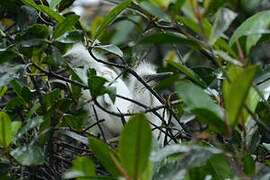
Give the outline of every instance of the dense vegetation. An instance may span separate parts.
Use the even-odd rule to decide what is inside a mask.
[[[266,0],[166,0],[108,0],[114,7],[105,17],[100,16],[92,17],[90,22],[80,20],[79,16],[68,11],[74,0],[52,0],[48,2],[44,0],[0,0],[0,179],[135,179],[146,180],[153,179],[184,180],[215,179],[270,179],[269,157],[270,147],[270,103],[269,99],[270,89],[269,45],[270,11],[270,2]],[[138,114],[117,114],[127,121],[118,139],[114,142],[104,139],[100,134],[99,124],[104,120],[89,119],[89,115],[83,105],[90,102],[95,104],[97,98],[108,93],[113,102],[118,94],[113,88],[106,86],[106,78],[94,75],[93,69],[73,68],[63,56],[69,47],[78,42],[83,42],[90,52],[94,50],[102,55],[105,60],[94,58],[120,74],[122,79],[126,80],[133,75],[141,81],[145,81],[133,70],[135,66],[143,60],[156,65],[158,72],[173,72],[172,76],[160,82],[154,89],[147,87],[162,103],[169,115],[169,122],[161,124],[165,129],[166,137],[161,148],[155,138],[151,138],[151,128],[145,114],[157,111],[152,107],[144,107],[145,111]],[[55,79],[68,82],[65,88],[52,88],[49,83]],[[88,88],[93,97],[86,102],[81,100],[82,92]]]

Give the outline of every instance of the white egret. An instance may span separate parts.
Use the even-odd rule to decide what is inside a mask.
[[[64,55],[73,66],[83,66],[89,68],[94,68],[99,76],[106,78],[109,82],[104,85],[110,84],[110,87],[115,87],[117,94],[127,97],[132,98],[132,94],[122,79],[118,77],[117,73],[110,68],[103,64],[96,61],[90,54],[86,48],[82,43],[77,43],[70,48],[65,55]],[[95,106],[96,112],[95,114],[93,107],[93,103],[89,103],[84,106],[89,110],[92,119],[94,118],[96,113],[100,121],[101,119],[105,120],[102,124],[102,128],[104,131],[105,139],[109,139],[119,135],[123,127],[122,123],[121,118],[108,113],[99,108]],[[97,102],[108,110],[112,112],[119,113],[127,113],[128,109],[131,105],[131,102],[117,97],[114,104],[106,93],[105,95],[101,96],[97,98]],[[89,100],[92,98],[88,90],[83,90],[82,93],[83,98]],[[97,54],[95,54],[98,58],[103,59],[105,58]]]
[[[133,99],[145,105],[150,108],[151,108],[162,105],[156,97],[140,82],[133,76],[130,77],[130,82],[129,86],[131,90],[133,95]],[[152,88],[157,85],[160,80],[165,78],[171,75],[171,73],[157,73],[154,66],[151,64],[143,62],[138,66],[135,70],[139,76],[143,78]],[[146,112],[146,116],[151,123],[158,127],[162,127],[162,120],[157,116],[151,112],[147,113]],[[162,133],[167,130],[164,128],[162,128],[163,132],[159,129],[156,128],[153,132],[154,136],[159,139],[159,145],[163,145],[165,135],[166,134]],[[168,121],[168,116],[167,112],[162,109],[160,109],[156,112],[162,116],[163,117],[163,121],[167,123]],[[144,110],[144,108],[135,104],[132,104],[130,110],[131,108],[133,112],[139,112]]]

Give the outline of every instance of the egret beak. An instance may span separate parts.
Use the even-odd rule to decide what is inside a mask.
[[[165,72],[161,73],[158,73],[149,75],[145,75],[144,78],[144,79],[147,83],[152,82],[156,82],[156,83],[160,82],[160,81],[165,79],[173,75],[175,73],[171,72]]]

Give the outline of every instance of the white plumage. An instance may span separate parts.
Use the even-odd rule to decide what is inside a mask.
[[[111,87],[116,87],[117,94],[133,99],[143,104],[148,107],[155,107],[161,105],[157,98],[152,95],[150,91],[133,76],[132,75],[129,79],[128,87],[121,78],[117,78],[117,73],[105,65],[94,60],[88,51],[83,45],[82,43],[77,43],[70,48],[64,56],[66,57],[73,66],[83,66],[87,68],[94,68],[99,76],[106,78],[109,82],[104,85],[108,85],[111,81],[112,83]],[[137,113],[141,112],[146,109],[129,101],[120,98],[116,98],[114,105],[111,100],[107,94],[102,96],[97,98],[98,103],[107,109],[112,112],[119,113],[119,112],[124,113],[130,112]],[[110,114],[95,106],[99,120],[104,119],[105,121],[102,125],[106,139],[108,139],[119,135],[123,127],[122,123],[120,118]],[[142,63],[134,70],[152,87],[154,87],[158,81],[163,75],[156,73],[155,67],[151,64],[147,63]],[[162,120],[154,114],[150,112],[151,113],[146,113],[148,120],[153,124],[158,127],[162,127]],[[154,137],[159,138],[160,146],[164,141],[165,134],[158,129],[153,130]],[[168,121],[168,117],[167,113],[162,108],[156,112],[162,117],[167,124]],[[92,107],[93,103],[89,103],[84,106],[88,109],[92,119],[95,119],[95,114]],[[91,96],[88,90],[82,90],[83,99],[91,99]],[[93,53],[99,59],[105,59],[101,55]],[[165,128],[162,129],[165,131]]]
[[[94,60],[88,51],[83,45],[82,43],[77,43],[70,48],[64,56],[68,59],[73,66],[83,66],[89,68],[94,68],[99,76],[103,77],[109,81],[105,86],[112,82],[113,82],[109,87],[115,87],[117,94],[127,97],[132,98],[132,95],[129,89],[121,78],[117,78],[117,73],[105,65]],[[118,135],[119,135],[123,127],[122,122],[120,117],[115,116],[103,111],[103,110],[96,106],[95,106],[99,120],[105,120],[102,124],[102,126],[106,139],[109,139]],[[100,105],[104,107],[108,110],[117,113],[121,112],[122,113],[127,113],[129,109],[127,108],[131,106],[131,102],[116,97],[114,105],[107,93],[105,95],[98,97],[97,100]],[[95,119],[95,114],[92,107],[93,103],[89,103],[85,105],[85,108],[89,110],[92,119]],[[84,99],[91,99],[91,96],[89,90],[83,90],[82,93]],[[101,55],[95,54],[96,57],[100,59],[105,59]]]
[[[140,82],[133,76],[130,77],[130,82],[129,86],[132,92],[134,100],[135,100],[151,108],[162,105],[156,97]],[[161,76],[164,76],[164,74],[158,74],[155,69],[155,67],[151,64],[143,62],[138,66],[135,70],[140,77],[142,77],[152,88],[156,85],[157,85],[158,81]],[[154,124],[159,127],[161,127],[162,123],[161,119],[151,112],[147,113],[146,112],[146,116],[150,122]],[[154,136],[159,139],[159,145],[163,145],[165,134],[160,131],[159,129],[155,129],[153,132]],[[164,109],[161,109],[157,111],[167,124],[168,120],[168,116],[166,110],[164,113]],[[130,109],[134,112],[137,112],[145,110],[144,108],[135,104],[132,104]],[[165,131],[165,128],[162,129]],[[153,78],[148,78],[151,77]]]

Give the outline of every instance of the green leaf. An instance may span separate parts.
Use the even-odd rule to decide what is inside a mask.
[[[65,18],[62,16],[57,12],[53,11],[50,7],[43,5],[38,5],[32,0],[21,0],[23,3],[34,8],[39,11],[43,12],[50,16],[50,17],[54,19],[58,22],[62,22]]]
[[[27,121],[31,118],[34,113],[41,107],[40,103],[37,103],[33,105],[33,106],[27,114],[26,118],[24,119]]]
[[[214,14],[229,0],[219,0],[217,1],[212,0],[208,1],[204,1],[204,5],[206,9],[206,6],[208,6],[207,10],[207,14]],[[210,4],[207,4],[208,3]]]
[[[168,145],[162,148],[152,152],[151,155],[150,159],[154,162],[160,162],[165,159],[169,156],[174,154],[185,153],[190,151],[191,149],[192,148],[186,145],[176,144],[171,144],[173,145]]]
[[[182,65],[173,61],[167,61],[169,65],[173,66],[174,67],[179,70],[179,71],[183,73],[193,81],[197,83],[201,86],[205,88],[207,87],[207,84],[202,80],[198,74],[197,74],[192,70],[184,65]]]
[[[220,38],[223,34],[229,27],[234,19],[236,18],[237,14],[230,10],[226,8],[222,8],[224,9],[220,9],[216,16],[217,16],[214,24],[213,27],[212,33],[210,41],[211,44],[214,44],[218,38]]]
[[[54,91],[47,93],[45,96],[44,95],[42,100],[44,104],[47,109],[51,108],[51,107],[59,98],[60,93],[60,89],[56,88],[58,89],[52,90]]]
[[[237,39],[239,39],[243,36],[247,36],[246,45],[246,51],[248,54],[252,46],[256,45],[256,44],[264,33],[269,33],[268,29],[270,25],[270,19],[268,18],[270,15],[270,10],[266,10],[268,11],[263,11],[256,14],[244,21],[237,29],[234,33],[230,40],[230,46],[231,46],[235,43]]]
[[[60,12],[66,9],[67,8],[68,8],[72,5],[75,0],[62,0],[58,8],[59,13]]]
[[[24,125],[18,133],[16,138],[20,138],[22,136],[30,130],[41,125],[41,124],[44,120],[42,116],[37,116],[32,119],[29,119],[26,124],[27,125]]]
[[[169,11],[173,13],[174,15],[178,15],[181,11],[182,7],[184,4],[186,0],[175,0],[177,1],[173,4],[170,4],[169,7]]]
[[[230,126],[233,127],[238,124],[242,110],[250,89],[252,83],[258,69],[258,66],[252,65],[254,66],[249,66],[245,68],[243,68],[235,66],[231,66],[228,71],[228,75],[230,79],[230,83],[228,80],[224,80],[223,87],[223,95],[225,104],[226,112],[226,116],[228,120]]]
[[[91,38],[94,39],[96,33],[98,28],[104,21],[104,17],[100,16],[98,16],[94,18],[91,22],[91,29],[90,27],[91,31]],[[101,32],[100,36],[102,36],[103,33]]]
[[[128,121],[123,130],[120,136],[119,144],[119,148],[121,163],[123,167],[132,179],[136,179],[140,177],[145,170],[149,160],[148,160],[150,155],[152,143],[152,134],[150,126],[148,121],[144,114],[138,114],[133,116],[128,120]]]
[[[76,170],[81,172],[86,176],[95,176],[96,172],[95,171],[95,166],[92,160],[87,157],[78,157],[73,161],[73,165],[72,166],[73,170]],[[78,178],[75,180],[85,180],[85,178]]]
[[[95,156],[101,163],[109,173],[110,173],[114,176],[119,176],[120,174],[120,173],[112,158],[113,155],[115,158],[119,158],[118,157],[116,153],[110,146],[106,144],[101,141],[91,137],[89,139],[89,146],[93,152]]]
[[[82,178],[86,180],[86,179],[89,180],[119,180],[119,178],[118,177],[104,176],[98,175],[100,176],[85,176],[83,172],[75,170],[72,170],[72,171],[64,173],[63,179],[67,179]]]
[[[9,85],[10,81],[11,81],[19,77],[21,77],[22,72],[24,72],[24,69],[25,65],[18,64],[20,65],[17,65],[9,67],[0,67],[0,87],[2,87],[6,85]]]
[[[93,48],[101,49],[116,55],[120,57],[123,57],[123,53],[120,48],[112,44],[108,45],[98,46],[96,46]]]
[[[16,35],[16,40],[17,42],[31,40],[41,40],[48,39],[50,35],[50,32],[48,26],[45,25],[35,24],[24,31],[23,33]]]
[[[54,8],[63,0],[51,0],[49,7],[50,5],[50,8]]]
[[[5,87],[0,87],[0,101],[1,99],[5,94],[8,89],[8,86],[3,86]]]
[[[10,154],[16,161],[22,165],[28,166],[33,165],[41,165],[45,162],[44,157],[44,155],[39,146],[31,145],[26,145],[28,146],[23,146],[19,147],[11,152]]]
[[[115,103],[116,97],[116,87],[106,87],[106,92],[109,96],[113,103]]]
[[[79,134],[72,131],[66,130],[62,130],[64,131],[60,131],[61,133],[74,139],[75,140],[76,140],[84,144],[84,145],[88,145],[88,139],[85,137]]]
[[[13,121],[11,124],[11,138],[13,141],[16,137],[16,135],[18,131],[22,124],[22,122],[20,121]]]
[[[105,18],[103,22],[99,27],[96,32],[94,38],[97,39],[99,38],[101,34],[108,25],[119,15],[122,11],[126,9],[128,5],[133,1],[131,0],[126,0],[124,1],[119,4],[113,9],[111,10]]]
[[[262,143],[263,147],[268,151],[270,152],[270,144],[268,143]]]
[[[164,180],[164,178],[169,179],[183,179],[189,169],[201,166],[204,163],[212,157],[217,154],[221,154],[219,153],[223,152],[215,148],[198,146],[199,145],[194,145],[190,147],[190,151],[184,154],[184,158],[180,161],[175,161],[169,162],[162,166],[156,174],[155,174],[153,179],[158,180]]]
[[[23,3],[34,8],[38,10],[40,10],[39,6],[32,0],[21,0]]]
[[[52,55],[53,59],[57,65],[63,65],[65,61],[65,60],[62,56],[61,52],[60,51],[57,47],[53,46],[52,47]]]
[[[189,19],[184,17],[179,17],[181,16],[177,17],[177,20],[185,25],[192,30],[198,34],[202,34],[201,29],[198,23],[194,20]],[[212,26],[207,19],[203,19],[202,22],[202,23],[206,37],[209,38],[210,38],[210,36],[212,32]]]
[[[45,13],[49,16],[54,19],[59,23],[63,21],[65,18],[57,12],[53,10],[49,7],[44,5],[40,5],[39,8],[40,6],[41,11]]]
[[[209,174],[213,175],[214,178],[218,179],[222,179],[231,178],[233,176],[232,169],[228,163],[226,159],[223,154],[214,154],[213,157],[208,160],[207,165],[209,168]]]
[[[235,65],[242,65],[242,63],[236,59],[232,58],[230,55],[225,52],[221,50],[216,50],[215,52],[214,50],[214,55],[218,56],[224,60],[231,63]]]
[[[139,3],[139,6],[150,14],[157,17],[161,19],[169,22],[170,20],[170,19],[166,13],[161,9],[157,6],[153,4],[152,3],[147,1],[142,1],[144,2]]]
[[[58,38],[67,32],[73,30],[74,26],[78,21],[80,17],[76,15],[71,15],[67,17],[66,17],[64,21],[60,22],[56,27],[54,32],[53,35],[54,38]]]
[[[23,40],[17,43],[17,45],[19,45],[23,47],[27,47],[25,48],[29,47],[40,46],[47,45],[48,43],[48,41],[41,39],[33,39],[29,40]]]
[[[5,148],[9,146],[12,140],[11,133],[11,121],[9,117],[5,112],[1,111],[0,112],[0,143],[4,148],[5,146]]]
[[[4,157],[0,157],[0,169],[1,167],[0,172],[0,179],[3,180],[10,180],[10,178],[6,178],[6,179],[2,176],[5,175],[9,173],[11,168],[12,168],[11,163],[8,159]]]
[[[7,51],[0,52],[0,65],[4,63],[17,57],[18,57],[18,54],[13,51],[9,50],[5,50]]]
[[[171,44],[173,43],[186,45],[193,48],[199,48],[200,46],[195,42],[186,38],[185,36],[179,33],[171,33],[165,32],[167,33],[155,33],[147,35],[143,38],[140,40],[139,40],[138,44]]]
[[[102,95],[106,92],[106,87],[105,89],[104,84],[108,81],[105,78],[97,76],[93,76],[88,79],[88,86],[90,90],[92,96],[95,97]]]
[[[254,175],[255,171],[255,166],[256,168],[255,163],[255,161],[253,159],[250,154],[246,153],[244,157],[244,162],[243,160],[244,164],[244,171],[246,174],[246,175],[250,176]]]
[[[61,36],[56,39],[57,42],[66,43],[71,43],[82,42],[83,40],[83,36],[84,38],[83,32],[78,30],[72,30],[74,31],[70,31],[65,33]]]
[[[260,97],[256,90],[252,87],[249,90],[249,92],[245,102],[247,106],[248,106],[251,111],[252,112],[254,113],[259,102],[261,98]],[[241,118],[246,120],[247,121],[252,120],[252,118],[250,114],[248,113],[246,109],[245,108],[242,114],[242,117]]]
[[[195,85],[188,81],[181,81],[176,83],[176,89],[177,93],[181,98],[187,106],[192,113],[196,115],[201,122],[206,124],[214,131],[220,133],[225,133],[226,129],[225,123],[224,122],[221,107],[216,104],[215,103],[201,88]]]

